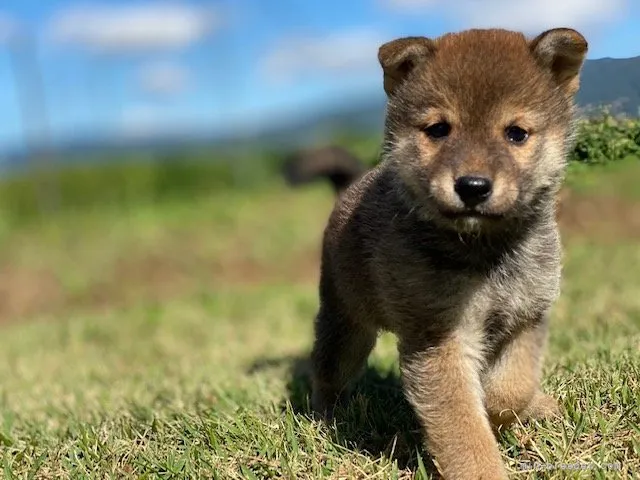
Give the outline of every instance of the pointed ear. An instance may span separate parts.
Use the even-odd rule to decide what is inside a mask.
[[[378,55],[378,59],[383,70],[384,85],[384,89],[387,95],[391,96],[398,86],[417,65],[434,54],[436,49],[434,41],[425,37],[405,37],[388,42],[384,44],[379,48]]]
[[[563,88],[571,95],[575,94],[579,87],[579,75],[588,50],[588,42],[579,32],[568,28],[557,28],[543,32],[530,42],[531,51],[542,67],[551,72],[557,84]]]

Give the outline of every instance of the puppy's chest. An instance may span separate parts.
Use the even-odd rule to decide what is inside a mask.
[[[482,323],[487,343],[491,346],[496,346],[513,334],[513,332],[525,326],[541,322],[555,299],[559,289],[559,274],[553,269],[540,269],[533,266],[525,272],[515,270],[506,274],[497,274],[489,278],[480,294],[485,300],[485,307],[477,320]]]

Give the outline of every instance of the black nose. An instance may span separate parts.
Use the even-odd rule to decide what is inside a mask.
[[[486,200],[491,195],[492,189],[492,180],[483,177],[471,176],[463,176],[456,179],[454,187],[455,191],[467,207],[473,207]]]

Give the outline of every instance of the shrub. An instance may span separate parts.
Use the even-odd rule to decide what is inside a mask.
[[[620,118],[613,117],[606,109],[601,116],[581,121],[578,130],[577,142],[569,160],[590,164],[600,164],[620,160],[630,156],[640,156],[640,120],[636,119]]]

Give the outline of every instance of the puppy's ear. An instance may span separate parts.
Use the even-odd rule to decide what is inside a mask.
[[[378,59],[383,70],[384,85],[384,89],[387,95],[391,96],[399,85],[416,66],[420,63],[431,57],[435,52],[436,48],[434,41],[425,37],[405,37],[388,42],[384,44],[379,48],[378,55]]]
[[[588,50],[588,43],[582,35],[575,30],[567,28],[556,28],[543,32],[530,42],[530,49],[536,59],[542,67],[551,72],[557,84],[563,88],[568,94],[572,95],[576,93],[579,87],[579,75]]]

